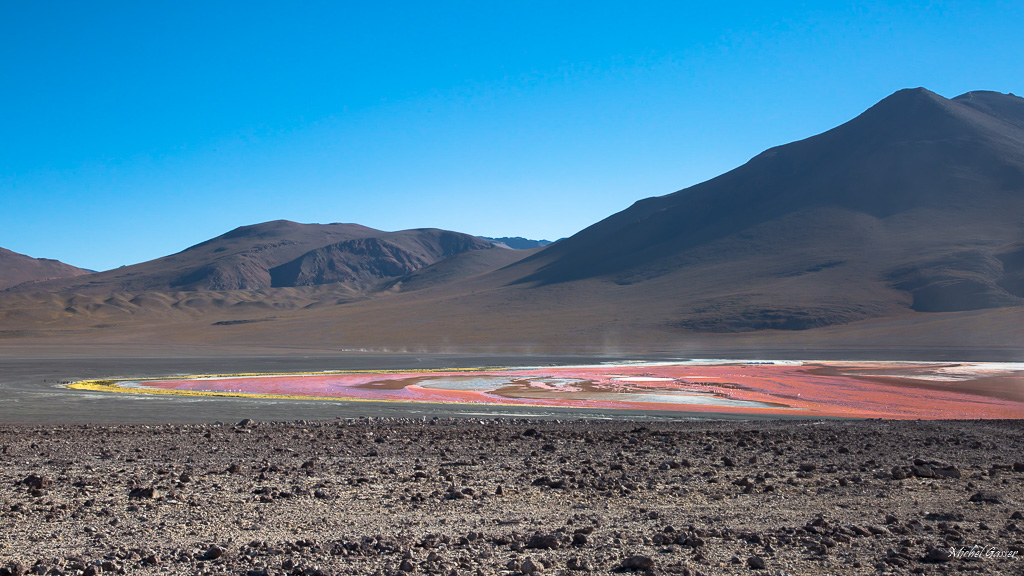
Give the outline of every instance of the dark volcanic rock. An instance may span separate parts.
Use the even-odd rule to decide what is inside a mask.
[[[922,559],[922,561],[930,563],[944,563],[950,561],[952,557],[948,550],[941,548],[934,548],[929,550]]]
[[[129,490],[129,499],[153,499],[158,496],[158,492],[154,486],[147,486],[145,487],[140,487]]]
[[[620,565],[621,569],[635,571],[651,569],[655,564],[653,559],[651,557],[642,555],[635,555],[623,559]]]
[[[981,491],[974,493],[968,501],[978,503],[989,503],[998,504],[1003,502],[1003,498],[999,493],[988,491]]]
[[[560,547],[560,542],[558,537],[552,534],[535,533],[526,543],[526,548],[543,549],[549,550],[552,549],[556,549]]]
[[[51,478],[34,474],[30,474],[20,482],[32,489],[47,489],[53,486],[53,481]]]

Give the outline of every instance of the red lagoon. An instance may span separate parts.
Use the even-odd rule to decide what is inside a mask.
[[[688,361],[672,363],[630,363],[607,365],[395,372],[391,371],[176,378],[125,383],[135,392],[171,393],[349,400],[486,404],[768,415],[912,419],[1024,418],[1024,364],[992,363],[722,361]]]

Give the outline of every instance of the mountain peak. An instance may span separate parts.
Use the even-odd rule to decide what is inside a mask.
[[[949,100],[931,91],[921,87],[899,90],[878,102],[863,113],[855,121],[865,117],[886,122],[895,122],[899,123],[909,120],[924,120],[938,114],[949,112],[953,106]]]
[[[1017,128],[1024,129],[1024,99],[1011,93],[1007,94],[991,91],[971,91],[956,97],[952,101],[983,113]]]

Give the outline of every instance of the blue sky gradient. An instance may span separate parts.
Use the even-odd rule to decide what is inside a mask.
[[[738,166],[765,148],[808,137],[842,123],[899,88],[923,86],[949,98],[974,89],[1024,93],[1024,2],[700,3],[509,2],[505,3],[187,2],[42,2],[0,1],[0,247],[100,270],[167,255],[241,225],[282,218],[304,222],[355,222],[386,230],[436,226],[484,236],[565,237],[646,197],[674,192]]]

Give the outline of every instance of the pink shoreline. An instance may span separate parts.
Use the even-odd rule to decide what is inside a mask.
[[[835,362],[816,362],[799,365],[752,364],[699,364],[568,367],[474,371],[293,375],[148,381],[139,384],[145,387],[199,392],[260,394],[340,399],[491,404],[720,413],[910,419],[1024,418],[1024,403],[1012,396],[1024,388],[1024,371],[1016,367],[972,373],[972,365]],[[983,380],[987,384],[975,391],[970,384]],[[942,381],[950,371],[961,380]],[[884,378],[865,375],[884,369]],[[1005,394],[991,394],[993,387]]]

